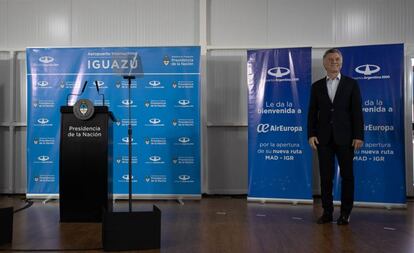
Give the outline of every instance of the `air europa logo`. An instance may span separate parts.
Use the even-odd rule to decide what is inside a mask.
[[[262,124],[258,124],[257,127],[257,133],[279,132],[294,132],[294,133],[298,132],[302,132],[302,126],[292,126],[278,125]]]
[[[51,63],[54,61],[54,58],[50,56],[43,56],[38,59],[40,62],[41,62],[46,64]]]
[[[290,74],[291,73],[290,69],[283,67],[276,67],[269,69],[267,72],[268,74],[277,78],[279,78]]]
[[[365,75],[370,75],[379,72],[381,68],[377,65],[369,64],[364,64],[366,65],[361,65],[355,68],[355,71],[358,73]]]

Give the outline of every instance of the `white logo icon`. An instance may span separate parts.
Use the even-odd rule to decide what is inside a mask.
[[[160,119],[156,118],[153,118],[149,119],[149,121],[150,123],[156,125],[154,124],[158,124],[162,121]]]
[[[179,100],[178,102],[179,104],[184,106],[190,104],[190,101],[188,100]]]
[[[257,132],[260,133],[267,133],[269,130],[269,126],[270,128],[269,124],[259,124],[257,127]]]
[[[54,58],[49,56],[43,56],[39,58],[39,61],[43,63],[50,63],[54,61]]]
[[[177,140],[179,140],[179,142],[184,143],[188,143],[190,140],[190,138],[186,137],[181,137]]]
[[[38,160],[44,162],[49,160],[50,159],[49,156],[46,156],[42,155],[44,156],[40,156],[39,155]]]
[[[46,81],[38,81],[37,84],[37,86],[44,87],[48,85],[48,82]]]
[[[276,67],[269,69],[267,72],[268,74],[277,78],[285,76],[289,74],[290,74],[291,71],[287,68],[281,67]]]
[[[96,81],[96,82],[99,88],[100,87],[104,85],[104,81]]]
[[[154,87],[158,86],[162,83],[160,81],[152,80],[153,81],[149,81],[149,85],[153,86]]]
[[[380,71],[380,67],[376,65],[370,64],[364,64],[366,65],[361,65],[355,68],[355,71],[358,73],[365,75],[370,75],[376,73]]]
[[[150,160],[154,162],[157,162],[161,160],[161,157],[157,156],[153,156],[149,157]]]
[[[183,181],[186,181],[190,179],[190,176],[188,175],[179,175],[178,178]]]
[[[129,176],[130,175],[126,174],[121,177],[125,180],[129,180]],[[131,179],[135,178],[133,177],[135,176],[131,175]]]
[[[43,125],[48,123],[50,121],[46,118],[40,118],[36,121],[39,123]]]
[[[126,100],[122,100],[122,104],[127,105],[132,105],[133,103],[133,101],[132,100],[124,99]]]
[[[123,140],[122,141],[126,143],[130,142],[129,141],[129,137],[125,137],[121,139]],[[133,142],[133,138],[131,138],[131,142]]]

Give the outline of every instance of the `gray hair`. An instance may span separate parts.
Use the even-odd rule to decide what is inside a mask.
[[[325,58],[328,54],[335,53],[339,54],[342,59],[342,54],[339,49],[335,48],[330,48],[332,49],[329,49],[324,53],[323,58],[324,60]]]

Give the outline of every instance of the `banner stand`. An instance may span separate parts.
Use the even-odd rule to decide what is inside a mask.
[[[289,199],[271,198],[259,198],[249,197],[246,199],[250,202],[269,203],[284,203],[296,205],[297,204],[313,204],[314,201],[313,200],[305,199]]]

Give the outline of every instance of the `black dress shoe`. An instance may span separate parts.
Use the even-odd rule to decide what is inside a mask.
[[[327,214],[323,214],[317,221],[317,224],[321,224],[330,223],[334,220],[333,219],[332,215]]]
[[[337,225],[348,225],[350,220],[350,219],[349,215],[340,215],[338,219],[337,220]]]

